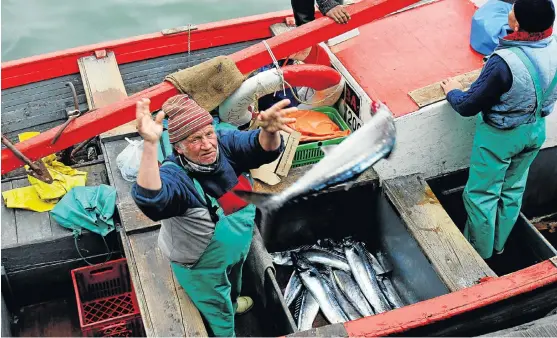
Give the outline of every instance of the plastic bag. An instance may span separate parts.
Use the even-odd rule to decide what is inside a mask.
[[[118,155],[116,159],[117,165],[120,171],[123,178],[127,181],[131,182],[135,182],[138,174],[141,158],[143,150],[143,140],[131,140],[127,138],[126,139],[129,143],[123,151]]]

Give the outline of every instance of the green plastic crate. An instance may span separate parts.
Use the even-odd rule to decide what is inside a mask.
[[[321,148],[323,146],[340,144],[346,137],[338,137],[338,138],[322,141],[317,141],[303,144],[298,146],[296,150],[292,164],[292,168],[305,166],[306,165],[314,164],[320,161],[325,155]],[[324,113],[343,131],[345,130],[349,130],[349,127],[335,108],[326,106],[327,107],[321,107],[313,108],[312,110]]]

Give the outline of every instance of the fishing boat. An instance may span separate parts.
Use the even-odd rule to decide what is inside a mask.
[[[151,221],[138,210],[128,193],[132,184],[121,177],[116,158],[131,140],[140,139],[133,124],[136,100],[148,96],[155,112],[167,98],[180,92],[164,77],[183,69],[193,69],[226,54],[243,75],[312,47],[302,58],[307,68],[299,73],[284,67],[283,77],[296,85],[325,89],[339,82],[333,74],[340,74],[344,88],[335,107],[353,132],[374,119],[374,102],[382,102],[391,110],[396,128],[396,144],[392,155],[361,175],[348,190],[341,186],[332,187],[298,203],[287,204],[271,219],[257,219],[257,223],[280,230],[272,240],[265,240],[256,232],[244,271],[244,293],[255,299],[255,309],[236,319],[237,336],[343,336],[434,335],[467,336],[487,334],[530,322],[546,322],[545,316],[557,307],[557,118],[557,112],[547,116],[547,140],[530,171],[522,212],[503,254],[487,264],[462,236],[465,214],[460,195],[465,181],[476,120],[459,117],[444,99],[437,82],[451,76],[470,83],[483,65],[483,57],[469,48],[469,21],[482,0],[363,0],[349,6],[352,21],[342,26],[325,17],[295,29],[284,23],[293,13],[286,11],[195,26],[189,25],[137,37],[98,44],[2,63],[2,134],[16,146],[2,149],[2,191],[29,185],[22,165],[59,151],[75,167],[89,172],[88,185],[109,184],[118,192],[115,217],[120,229],[107,236],[106,247],[97,234],[85,232],[78,242],[48,214],[2,207],[2,332],[11,319],[14,336],[72,336],[81,334],[71,271],[91,264],[124,257],[141,317],[141,328],[127,334],[151,336],[207,336],[202,318],[172,275],[169,262],[156,246],[160,223]],[[360,239],[370,249],[383,251],[391,266],[389,275],[406,306],[373,316],[331,325],[319,314],[310,330],[300,332],[282,294],[292,270],[272,263],[269,253],[312,243],[326,237],[340,239],[349,236]],[[307,172],[308,165],[293,168],[276,186],[255,181],[254,191],[277,194]],[[18,134],[31,130],[42,134],[18,143]]]

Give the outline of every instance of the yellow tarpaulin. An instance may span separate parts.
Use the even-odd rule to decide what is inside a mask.
[[[31,186],[14,189],[1,193],[8,208],[18,208],[36,211],[40,212],[52,210],[57,202],[62,197],[71,189],[76,186],[85,186],[87,178],[87,172],[79,171],[63,164],[56,160],[56,155],[52,154],[42,159],[42,160],[53,179],[53,183],[48,184],[37,179],[31,176],[27,176]],[[39,132],[26,132],[18,135],[20,142],[26,140],[39,134]]]

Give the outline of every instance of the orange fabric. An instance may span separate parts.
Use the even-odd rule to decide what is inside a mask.
[[[343,131],[324,113],[308,110],[300,110],[289,114],[288,117],[296,118],[297,119],[295,123],[288,124],[289,127],[301,133],[302,134],[300,142],[317,141],[326,140],[350,135],[350,130]]]

